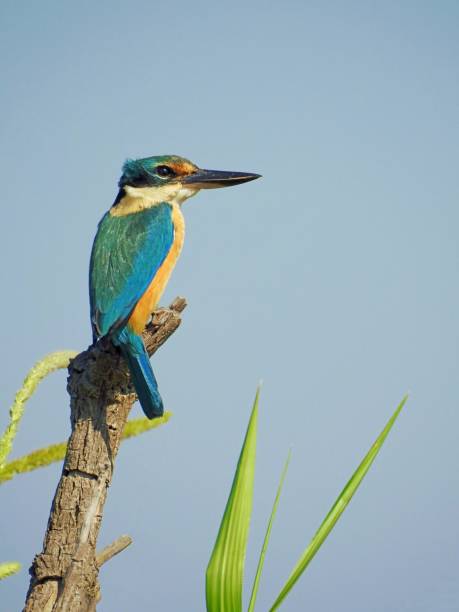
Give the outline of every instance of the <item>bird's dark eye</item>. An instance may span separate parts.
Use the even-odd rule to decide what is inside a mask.
[[[171,177],[175,175],[174,171],[169,167],[165,165],[161,165],[156,168],[156,172],[159,176],[164,177]]]

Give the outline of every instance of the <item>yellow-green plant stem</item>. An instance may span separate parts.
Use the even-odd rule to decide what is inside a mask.
[[[67,447],[67,443],[63,442],[46,447],[32,452],[24,456],[5,464],[0,471],[0,484],[11,479],[17,474],[32,471],[39,468],[47,466],[54,462],[62,460],[65,456]],[[162,417],[152,420],[142,417],[127,422],[123,433],[122,439],[131,438],[166,423],[171,418],[172,413],[166,412]]]
[[[4,563],[0,563],[0,580],[2,580],[18,572],[21,568],[21,564],[17,562],[6,562]]]
[[[268,612],[274,612],[280,605],[291,590],[334,527],[355,493],[379,452],[390,431],[407,400],[407,396],[405,396],[348,482],[336,500],[334,504],[294,568],[274,603]]]
[[[257,595],[267,549],[275,516],[276,514],[285,478],[291,458],[291,450],[290,450],[287,457],[281,476],[276,495],[267,527],[266,532],[261,551],[254,581],[250,600],[248,610],[247,612],[254,612]]]
[[[23,415],[26,401],[32,396],[41,380],[50,373],[58,369],[67,368],[71,359],[78,354],[74,351],[57,351],[46,356],[34,365],[27,375],[20,390],[16,394],[14,401],[10,409],[10,421],[4,433],[0,439],[0,469],[4,467],[7,458],[11,451],[14,439],[16,435],[20,421]]]

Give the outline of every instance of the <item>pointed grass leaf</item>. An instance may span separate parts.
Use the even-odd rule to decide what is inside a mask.
[[[206,600],[208,612],[242,612],[242,596],[244,567],[249,526],[252,508],[257,429],[259,390],[258,388],[245,438],[240,455],[231,489],[212,554],[206,572]]]
[[[255,608],[256,598],[258,593],[259,585],[264,563],[265,556],[271,533],[273,522],[276,514],[279,501],[285,478],[290,461],[291,455],[291,451],[289,451],[281,476],[276,495],[273,505],[261,551],[252,590],[251,598],[249,603],[248,612],[253,612]]]
[[[274,612],[290,592],[293,587],[323,543],[329,534],[352,498],[380,450],[391,429],[407,400],[407,396],[405,396],[390,419],[340,494],[329,512],[296,565],[271,608],[269,612]]]

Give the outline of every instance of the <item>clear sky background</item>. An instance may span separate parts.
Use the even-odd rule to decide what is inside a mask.
[[[200,194],[183,206],[188,228],[184,251],[162,302],[183,294],[189,301],[182,327],[153,360],[165,404],[175,415],[166,427],[125,443],[119,454],[99,542],[101,546],[128,532],[135,543],[101,570],[102,612],[133,610],[204,610],[204,572],[217,533],[258,380],[263,377],[254,509],[247,562],[249,590],[277,482],[289,446],[293,455],[267,558],[258,609],[266,610],[342,487],[406,391],[411,397],[390,438],[347,512],[281,609],[286,611],[443,612],[459,609],[458,562],[459,539],[458,402],[459,291],[458,287],[459,7],[457,2],[392,1],[184,2],[4,2],[0,6],[1,123],[0,166],[2,191],[1,258],[1,427],[5,427],[10,402],[30,366],[46,353],[59,348],[85,349],[90,340],[87,288],[88,259],[98,220],[112,203],[124,158],[169,153],[184,155],[203,167],[260,172],[264,179],[240,187]],[[0,610],[21,610],[28,583],[27,569],[41,545],[60,466],[19,477],[1,487],[1,560],[21,560],[24,570],[0,585]],[[28,406],[12,456],[67,438],[70,427],[64,372],[47,379]]]

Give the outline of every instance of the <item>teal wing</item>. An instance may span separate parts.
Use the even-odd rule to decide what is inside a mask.
[[[123,216],[112,216],[109,212],[101,219],[93,245],[90,264],[90,297],[91,319],[95,336],[103,336],[121,326],[129,317],[136,304],[146,290],[168,253],[173,242],[174,232],[171,206],[166,202],[143,211]]]

